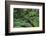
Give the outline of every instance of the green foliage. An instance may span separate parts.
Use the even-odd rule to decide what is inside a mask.
[[[14,27],[38,27],[39,25],[39,13],[38,9],[24,9],[18,8],[14,8],[14,12],[13,15],[14,21],[13,19],[14,23]]]

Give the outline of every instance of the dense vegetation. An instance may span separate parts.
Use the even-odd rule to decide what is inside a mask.
[[[18,8],[14,8],[14,12],[13,15],[14,21],[13,19],[14,23],[14,27],[38,27],[39,25],[39,10],[37,9],[24,9]]]

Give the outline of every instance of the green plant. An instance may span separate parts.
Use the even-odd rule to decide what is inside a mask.
[[[38,27],[39,25],[39,10],[37,9],[24,9],[18,8],[14,8],[14,12],[13,15],[14,21],[13,19],[14,23],[14,27]]]

